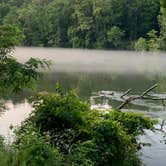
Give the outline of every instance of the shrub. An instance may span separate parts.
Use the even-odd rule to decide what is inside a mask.
[[[113,111],[111,112],[104,117],[107,119],[112,119],[114,121],[120,122],[121,126],[123,126],[123,127],[127,133],[131,135],[136,136],[143,134],[144,134],[144,129],[148,129],[153,130],[154,128],[154,124],[158,123],[157,122],[156,120],[151,120],[150,117],[146,117],[142,114],[135,113],[129,112],[122,112],[124,113],[117,111]]]
[[[147,42],[145,38],[140,37],[137,42],[136,42],[134,47],[136,51],[147,51],[148,50],[148,46]]]
[[[51,147],[50,143],[49,138],[47,135],[43,136],[32,126],[33,125],[29,123],[28,125],[24,126],[25,127],[21,130],[16,130],[16,140],[13,144],[12,147],[14,150],[18,155],[17,158],[18,156],[18,166],[23,166],[21,165],[30,166],[53,166],[60,165],[60,164],[63,159],[62,155],[59,152],[57,148]]]
[[[36,164],[46,162],[52,161],[52,148],[59,149],[57,152],[58,159],[61,165],[74,165],[72,166],[80,165],[84,166],[117,165],[129,166],[140,165],[140,161],[137,154],[138,150],[138,145],[136,140],[138,135],[143,134],[144,129],[153,129],[153,125],[155,121],[150,120],[150,118],[134,113],[125,113],[113,110],[109,113],[104,115],[96,110],[97,111],[91,111],[88,104],[82,101],[72,92],[65,93],[61,88],[57,88],[56,93],[40,93],[34,101],[34,106],[35,110],[30,117],[26,120],[17,133],[17,138],[15,143],[18,147],[21,154],[34,154],[35,157],[39,154],[40,158],[29,158],[28,162],[35,162]],[[28,146],[27,142],[36,143],[33,147]],[[59,159],[62,154],[64,160],[60,160]],[[49,153],[44,154],[48,149]],[[30,125],[30,135],[28,134],[29,130]],[[34,130],[35,136],[32,135]],[[24,147],[25,151],[21,152]],[[40,138],[38,143],[37,138]]]

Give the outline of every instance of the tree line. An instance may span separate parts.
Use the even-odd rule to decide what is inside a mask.
[[[165,15],[165,0],[151,0],[81,0],[16,0],[18,1],[10,0],[2,0],[0,3],[0,25],[9,24],[15,25],[20,28],[24,35],[23,45],[30,46],[60,47],[85,48],[124,49],[134,49],[135,42],[141,37],[149,40],[149,32],[154,29],[156,37],[160,35],[160,32],[164,37],[165,31],[165,26],[166,22]]]

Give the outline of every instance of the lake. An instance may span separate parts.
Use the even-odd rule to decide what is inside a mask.
[[[132,94],[139,94],[157,82],[159,85],[153,92],[154,95],[162,97],[166,97],[166,53],[162,52],[151,53],[143,52],[140,53],[131,51],[110,51],[92,50],[70,49],[40,48],[35,48],[17,47],[14,55],[19,61],[23,62],[32,57],[44,59],[48,59],[52,61],[52,65],[50,70],[43,70],[43,76],[39,82],[35,91],[55,91],[55,87],[56,83],[60,83],[65,90],[74,90],[82,100],[86,100],[92,104],[90,99],[97,96],[99,99],[95,101],[95,105],[105,105],[105,103],[115,108],[121,103],[119,96],[124,93],[127,89],[132,88]],[[13,95],[10,99],[5,102],[8,109],[2,116],[0,120],[0,134],[2,134],[10,141],[12,133],[9,129],[9,125],[19,125],[21,121],[25,119],[31,111],[33,109],[27,99],[35,92],[25,91],[22,93],[17,95]],[[143,148],[142,153],[142,161],[148,166],[157,166],[155,165],[165,166],[166,160],[166,147],[162,141],[163,137],[161,132],[152,133],[146,130],[146,134],[139,139],[152,143],[152,146]],[[154,118],[158,118],[160,122],[166,118],[166,107],[163,107],[162,103],[151,101],[144,101],[138,100],[127,106],[124,110],[143,113]],[[106,100],[99,96],[104,93],[106,95],[114,91],[115,97],[108,98]]]

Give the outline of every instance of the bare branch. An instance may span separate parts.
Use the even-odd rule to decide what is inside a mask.
[[[127,95],[132,91],[132,89],[128,89],[121,97],[122,98]]]
[[[161,124],[161,126],[160,130],[162,131],[165,123],[165,120],[163,120]]]
[[[162,103],[164,108],[166,105],[165,104],[165,100],[163,98]]]
[[[159,98],[149,97],[151,96],[145,97],[145,96],[140,98],[143,98],[141,99],[148,100],[157,100],[162,101],[166,100],[166,98]]]
[[[117,107],[118,110],[122,109],[124,106],[130,103],[129,99],[128,99],[126,100],[122,103],[122,104]]]
[[[123,108],[124,108],[124,106],[135,100],[139,99],[148,100],[155,100],[162,101],[164,107],[165,105],[164,100],[165,102],[166,98],[156,98],[152,96],[151,96],[147,94],[158,86],[158,84],[156,84],[152,86],[146,90],[140,95],[134,95],[130,96],[126,99],[125,99],[123,103],[116,108],[119,110]],[[120,97],[124,99],[123,97],[130,93],[131,91],[131,89],[128,90]]]
[[[141,97],[143,97],[148,94],[148,93],[154,89],[159,85],[157,84],[154,85],[145,91],[141,94]]]

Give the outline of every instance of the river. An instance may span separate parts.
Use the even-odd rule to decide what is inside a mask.
[[[57,82],[61,84],[65,90],[75,90],[82,100],[90,101],[90,98],[103,93],[107,94],[113,91],[116,95],[124,93],[127,89],[131,88],[133,94],[138,94],[157,82],[159,85],[157,89],[152,93],[158,96],[166,97],[166,53],[162,52],[153,53],[141,52],[141,53],[130,51],[109,51],[93,50],[46,48],[35,48],[17,47],[14,55],[19,61],[23,62],[32,57],[44,59],[48,59],[52,61],[52,65],[50,70],[43,70],[43,76],[39,82],[36,91],[55,91],[55,86]],[[26,118],[33,108],[32,108],[27,99],[33,92],[25,91],[22,93],[17,95],[13,95],[10,99],[5,102],[8,109],[2,116],[0,120],[0,134],[2,134],[6,137],[8,141],[11,141],[12,133],[9,128],[10,125],[18,125]],[[147,131],[145,135],[139,139],[152,143],[152,146],[143,148],[142,153],[142,161],[148,166],[165,166],[166,160],[166,147],[162,140],[163,140],[162,133],[158,132],[155,133]],[[166,118],[166,109],[160,102],[146,101],[142,101],[138,100],[128,106],[124,111],[131,111],[143,113],[154,118],[158,118],[160,122]],[[116,97],[116,98],[108,100],[107,104],[116,107],[122,102]],[[102,99],[97,101],[96,106],[97,104],[104,105],[104,101]]]

